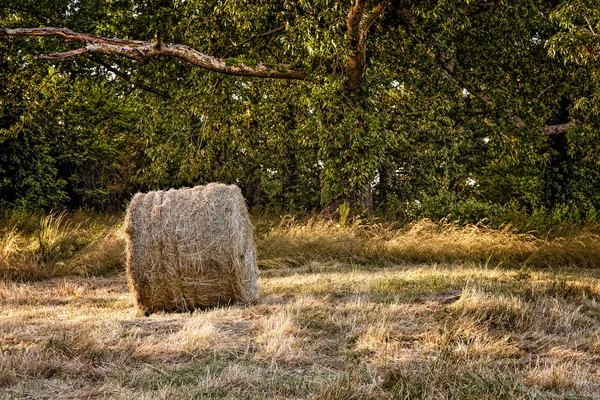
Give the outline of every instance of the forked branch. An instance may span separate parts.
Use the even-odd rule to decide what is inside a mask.
[[[157,42],[150,42],[101,37],[89,34],[75,32],[66,28],[43,27],[45,28],[20,28],[14,29],[0,28],[0,36],[19,36],[38,37],[42,36],[59,37],[72,41],[78,41],[86,44],[81,48],[43,56],[44,59],[57,60],[87,53],[117,54],[140,62],[150,58],[158,56],[170,58],[185,62],[201,68],[220,73],[230,75],[253,77],[298,80],[306,80],[306,75],[302,72],[290,69],[290,66],[285,64],[269,65],[262,63],[251,65],[239,63],[229,65],[224,59],[211,56],[194,49],[188,46],[176,44],[161,44]]]
[[[347,34],[347,38],[350,52],[346,62],[346,69],[348,76],[346,84],[349,89],[354,90],[359,89],[362,78],[366,69],[366,44],[369,29],[386,8],[388,4],[388,0],[383,0],[367,12],[366,9],[366,0],[354,0],[354,4],[349,10],[346,20]]]

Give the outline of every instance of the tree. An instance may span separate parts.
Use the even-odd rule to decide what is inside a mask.
[[[412,176],[410,191],[417,197],[430,187],[431,178],[448,190],[469,190],[463,183],[469,179],[492,182],[492,171],[506,170],[537,154],[538,159],[528,161],[530,166],[512,173],[526,173],[529,180],[545,176],[534,165],[544,163],[546,135],[564,135],[567,130],[585,125],[587,116],[574,110],[583,94],[573,89],[580,83],[572,77],[575,68],[549,56],[545,43],[554,43],[562,30],[548,17],[557,9],[554,2],[406,0],[384,1],[253,2],[188,1],[110,2],[91,0],[52,6],[51,2],[24,8],[51,14],[45,21],[28,16],[37,22],[73,28],[1,28],[0,36],[55,36],[81,43],[77,48],[50,53],[51,61],[82,55],[79,68],[115,76],[171,105],[184,101],[197,111],[191,121],[170,129],[210,124],[212,134],[229,139],[212,149],[192,145],[185,132],[169,143],[153,135],[159,147],[147,151],[159,160],[162,154],[179,154],[180,160],[164,160],[163,172],[189,163],[180,149],[194,147],[199,164],[224,166],[223,155],[236,147],[249,161],[232,174],[248,179],[246,196],[265,174],[269,159],[261,153],[275,137],[285,138],[285,130],[272,130],[278,119],[287,127],[295,114],[294,132],[311,132],[306,156],[318,145],[316,164],[320,167],[321,203],[329,210],[346,201],[356,208],[371,208],[370,189],[378,181],[376,195],[388,197],[405,174]],[[157,122],[166,112],[154,109],[153,132],[165,134]],[[290,167],[279,165],[276,172],[286,171],[286,187],[294,186]],[[434,152],[421,145],[432,135],[440,139]],[[429,163],[420,162],[428,157],[412,157],[410,151],[416,149],[430,154]],[[184,81],[194,89],[195,95],[179,89]],[[499,199],[501,191],[496,183],[488,191]],[[7,9],[20,15],[29,13],[9,4]],[[474,161],[466,160],[460,152],[473,152]],[[180,60],[185,64],[169,63],[156,57]],[[288,141],[277,153],[296,147]],[[170,126],[183,120],[174,114]],[[200,178],[187,174],[184,180],[194,181]],[[252,132],[262,128],[262,140]],[[198,67],[211,73],[198,72],[188,66]],[[305,172],[316,168],[303,163]],[[233,76],[226,79],[212,72]],[[8,21],[12,27],[23,21]],[[490,157],[502,162],[490,164]],[[148,85],[149,76],[157,85]],[[422,176],[419,184],[412,178]],[[250,147],[259,153],[249,154]]]

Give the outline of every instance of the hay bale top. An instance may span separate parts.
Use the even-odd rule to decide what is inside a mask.
[[[253,301],[258,296],[257,283],[258,272],[252,226],[243,196],[238,186],[213,183],[203,186],[136,194],[128,207],[125,224],[127,240],[127,273],[130,286],[136,298],[136,303],[144,312],[189,310],[240,301],[245,302]]]

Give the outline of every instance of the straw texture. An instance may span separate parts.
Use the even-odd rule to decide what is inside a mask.
[[[258,275],[253,230],[243,196],[237,186],[212,183],[204,186],[136,194],[129,205],[125,221],[127,265],[127,277],[138,307],[146,314],[161,311],[186,311],[238,302],[251,302],[258,297],[257,279]]]

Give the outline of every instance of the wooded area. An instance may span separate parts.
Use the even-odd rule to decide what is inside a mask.
[[[134,191],[201,184],[213,181],[239,184],[251,207],[278,212],[334,211],[345,202],[356,211],[368,210],[405,220],[423,216],[439,218],[450,214],[469,222],[487,218],[499,224],[517,215],[552,215],[578,222],[595,217],[600,201],[598,134],[599,35],[600,8],[593,0],[549,1],[329,1],[208,1],[184,0],[125,1],[89,0],[75,1],[6,1],[0,8],[0,39],[1,168],[0,199],[3,207],[34,209],[76,208],[121,209]]]

